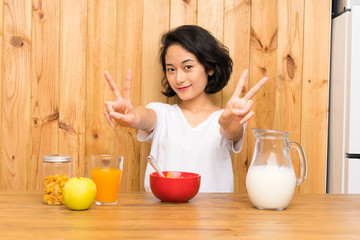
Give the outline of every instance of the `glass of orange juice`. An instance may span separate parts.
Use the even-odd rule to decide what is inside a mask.
[[[113,205],[117,204],[118,193],[120,184],[123,164],[123,156],[117,155],[91,155],[91,179],[95,182],[97,189],[97,194],[94,202],[98,205]]]

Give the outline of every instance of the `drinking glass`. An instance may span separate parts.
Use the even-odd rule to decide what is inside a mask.
[[[118,193],[120,184],[123,165],[123,156],[117,155],[91,155],[91,179],[95,182],[97,189],[97,193],[95,201],[95,204],[100,205],[113,205],[117,204]]]

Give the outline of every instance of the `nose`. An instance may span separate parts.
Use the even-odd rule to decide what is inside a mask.
[[[182,71],[177,71],[176,74],[176,83],[179,84],[183,83],[185,80],[184,75]]]

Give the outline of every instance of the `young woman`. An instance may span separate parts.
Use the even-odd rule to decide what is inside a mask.
[[[109,73],[105,70],[105,76],[116,100],[105,102],[106,111],[105,116],[110,126],[114,127],[113,119],[118,125],[138,129],[138,141],[151,141],[151,154],[164,171],[182,171],[195,172],[201,174],[201,181],[200,192],[233,192],[233,175],[231,159],[231,152],[241,152],[246,122],[255,114],[251,109],[253,103],[251,99],[268,79],[266,78],[261,79],[242,99],[240,96],[248,71],[244,71],[231,98],[223,110],[212,103],[210,95],[218,92],[226,86],[232,71],[232,61],[226,48],[206,30],[198,26],[184,25],[168,32],[162,36],[162,43],[160,59],[165,76],[162,82],[164,89],[163,94],[169,97],[176,95],[180,98],[181,103],[172,105],[156,102],[144,106],[132,107],[130,98],[131,82],[131,71],[127,72],[123,98]],[[149,181],[149,174],[154,171],[148,163],[145,175],[145,190],[150,192]]]

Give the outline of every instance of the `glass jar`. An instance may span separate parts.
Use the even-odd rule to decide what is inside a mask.
[[[71,176],[71,157],[67,155],[43,155],[43,184],[44,182],[43,189],[44,194],[43,197],[43,203],[51,205],[60,205],[64,203],[63,198],[63,189],[66,183]]]

